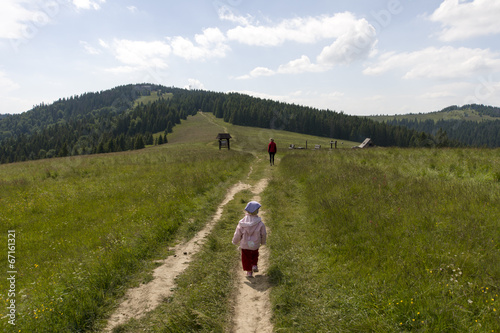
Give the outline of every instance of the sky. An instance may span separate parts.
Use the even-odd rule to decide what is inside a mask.
[[[22,113],[41,103],[51,103],[58,99],[135,83],[151,83],[190,89],[201,89],[219,92],[238,92],[258,97],[340,112],[351,115],[385,115],[433,112],[451,105],[480,104],[500,106],[500,0],[183,0],[0,0],[0,113]]]

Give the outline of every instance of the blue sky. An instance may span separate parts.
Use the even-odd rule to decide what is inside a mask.
[[[462,105],[472,103],[500,106],[500,0],[323,0],[319,1],[271,0],[208,0],[164,1],[142,0],[2,0],[0,4],[0,113],[21,113],[42,102],[49,103],[60,98],[113,88],[118,85],[146,82],[178,87],[188,87],[221,92],[235,91],[261,97],[357,115],[423,113],[439,110],[453,104]]]

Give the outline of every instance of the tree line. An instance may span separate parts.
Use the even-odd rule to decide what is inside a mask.
[[[500,108],[496,107],[479,104],[468,104],[460,107],[456,105],[449,106],[435,113],[442,114],[443,118],[439,120],[427,119],[423,120],[416,117],[412,119],[412,115],[408,115],[404,118],[394,119],[386,121],[387,124],[395,126],[402,126],[437,137],[441,137],[446,133],[446,138],[465,146],[495,148],[500,147]],[[480,117],[487,116],[498,119],[477,121],[469,120],[469,115],[468,111],[475,111]],[[463,119],[446,119],[446,113],[455,111],[460,110],[465,111]]]
[[[131,85],[115,88],[114,90],[98,93],[91,93],[58,101],[50,105],[42,104],[20,115],[10,115],[0,120],[1,137],[0,146],[0,163],[5,163],[46,158],[124,151],[144,148],[147,145],[168,143],[167,134],[171,132],[173,127],[196,110],[186,108],[171,98],[160,98],[152,103],[142,104],[132,107],[135,99],[142,95],[147,95],[154,91],[158,91],[161,97],[164,87],[151,85]]]
[[[449,139],[444,131],[438,136],[423,133],[406,127],[377,122],[364,117],[351,116],[343,113],[329,110],[322,110],[314,108],[252,97],[247,95],[236,93],[219,93],[197,92],[197,99],[199,108],[205,111],[213,112],[216,117],[222,118],[227,122],[237,125],[276,129],[337,139],[361,142],[366,138],[371,138],[376,145],[381,146],[415,147],[452,146],[460,146],[459,142]]]
[[[201,110],[212,113],[227,122],[237,125],[283,130],[326,137],[334,139],[356,141],[360,142],[369,136],[377,146],[421,147],[458,145],[458,143],[447,138],[446,132],[441,132],[437,135],[429,134],[403,126],[377,122],[364,117],[352,116],[339,112],[257,98],[237,93],[225,93],[200,90],[191,90],[147,84],[120,86],[109,90],[61,99],[49,105],[43,104],[36,106],[30,111],[17,115],[8,115],[0,119],[0,162],[5,163],[54,157],[123,151],[142,148],[146,145],[166,143],[168,134],[176,124]],[[133,106],[139,96],[149,95],[155,91],[159,97],[156,101]]]
[[[395,120],[387,121],[387,125],[402,126],[414,130],[436,136],[439,133],[445,132],[449,140],[453,140],[466,146],[496,148],[500,146],[500,120],[477,122],[461,120],[442,120],[436,121],[429,119],[424,121],[420,121],[407,119]]]

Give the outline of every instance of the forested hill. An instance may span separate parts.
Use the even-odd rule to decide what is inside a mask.
[[[384,122],[390,125],[402,126],[432,135],[445,134],[450,139],[458,141],[466,145],[480,147],[484,146],[492,148],[500,147],[500,108],[496,107],[474,104],[469,104],[460,107],[455,105],[447,107],[440,111],[428,113],[413,114],[392,116],[382,116],[370,117],[371,119]]]
[[[346,115],[335,111],[323,110],[257,98],[237,93],[224,93],[199,90],[190,90],[147,84],[121,86],[105,91],[90,93],[61,99],[49,105],[41,104],[28,111],[18,115],[9,115],[0,119],[0,162],[4,163],[53,157],[121,151],[142,148],[146,145],[166,143],[168,134],[176,124],[199,111],[212,112],[217,116],[232,124],[283,130],[343,140],[361,141],[370,136],[377,146],[398,146],[402,147],[417,146],[451,145],[450,141],[444,136],[435,137],[399,126],[376,122],[367,118]]]

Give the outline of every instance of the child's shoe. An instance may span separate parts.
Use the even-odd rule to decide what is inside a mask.
[[[247,271],[246,276],[249,277],[253,277],[253,272],[251,271]]]
[[[258,272],[259,270],[258,271],[258,267],[259,266],[255,265],[252,267],[252,271],[254,272]]]

